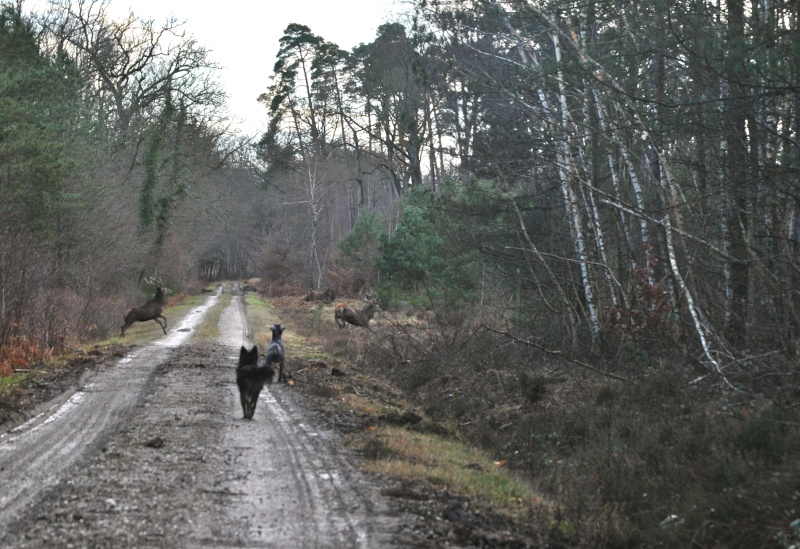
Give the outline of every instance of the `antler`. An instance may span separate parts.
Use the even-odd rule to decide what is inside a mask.
[[[370,291],[366,291],[362,288],[363,289],[359,291],[359,296],[365,301],[371,303],[376,301],[376,299],[373,295],[371,289]]]
[[[158,287],[164,287],[164,282],[159,276],[158,280],[151,276],[152,277],[145,277],[144,280],[145,283]]]

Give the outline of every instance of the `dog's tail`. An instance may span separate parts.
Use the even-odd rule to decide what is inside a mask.
[[[237,383],[248,383],[260,387],[265,383],[271,382],[275,374],[275,370],[265,361],[260,363],[257,346],[248,351],[245,347],[241,347],[240,354],[239,363],[237,367]]]
[[[266,363],[254,367],[245,375],[251,382],[260,384],[271,383],[275,374],[275,369]]]

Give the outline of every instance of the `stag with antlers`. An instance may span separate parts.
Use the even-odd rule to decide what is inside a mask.
[[[136,322],[143,322],[153,320],[157,322],[161,327],[165,335],[166,334],[167,320],[162,313],[163,308],[166,304],[168,295],[170,291],[168,288],[164,287],[162,282],[149,278],[144,281],[157,287],[155,297],[142,306],[129,309],[124,312],[124,323],[121,329],[121,337],[125,337],[125,331]],[[159,319],[164,319],[162,323]]]
[[[376,312],[380,309],[375,299],[368,295],[367,297],[361,296],[368,304],[361,310],[353,308],[342,302],[336,304],[334,312],[334,318],[340,329],[346,328],[347,324],[351,324],[355,326],[364,327],[371,331],[369,324]]]

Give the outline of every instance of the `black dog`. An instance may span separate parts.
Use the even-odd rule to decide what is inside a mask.
[[[268,362],[260,366],[258,363],[258,350],[255,345],[249,352],[243,345],[240,351],[240,355],[236,379],[240,394],[240,399],[245,419],[252,419],[254,414],[259,395],[265,383],[272,381],[275,372]]]
[[[281,337],[285,327],[282,325],[275,324],[271,326],[272,336],[272,340],[269,345],[266,358],[266,364],[279,363],[279,369],[278,382],[287,382],[287,376],[285,370],[285,349]]]

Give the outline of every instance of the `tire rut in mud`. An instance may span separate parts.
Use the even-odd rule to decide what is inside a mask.
[[[227,367],[224,350],[212,345],[188,345],[177,350],[168,362],[160,366],[146,388],[146,394],[119,430],[104,441],[99,451],[73,466],[60,482],[45,492],[23,517],[7,526],[5,534],[0,537],[0,545],[7,547],[75,546],[82,547],[192,546],[237,544],[235,525],[224,523],[218,511],[227,496],[220,488],[224,481],[225,454],[221,447],[224,418],[221,380]]]

